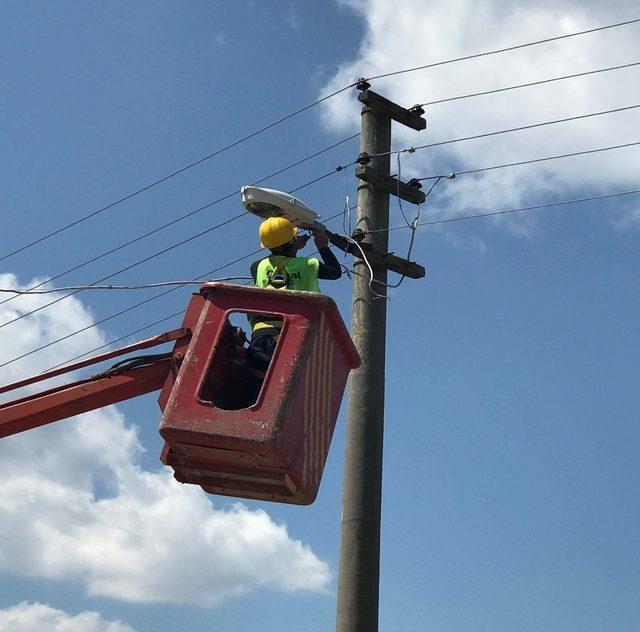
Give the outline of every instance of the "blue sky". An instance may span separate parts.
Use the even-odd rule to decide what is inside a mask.
[[[637,195],[526,213],[427,226],[419,230],[413,257],[429,269],[425,280],[404,282],[390,300],[383,506],[380,630],[628,632],[640,628],[640,552],[637,451],[640,434],[638,291],[640,214]],[[170,172],[357,78],[637,17],[631,3],[540,3],[516,7],[494,0],[452,3],[388,2],[153,2],[5,2],[0,5],[0,80],[3,86],[0,256]],[[67,421],[2,443],[1,456],[0,630],[52,629],[55,620],[98,632],[120,620],[117,630],[328,630],[334,625],[345,416],[341,415],[317,502],[308,508],[245,501],[243,510],[227,500],[172,486],[160,467],[155,396],[147,396],[83,420]],[[355,93],[348,92],[0,264],[1,284],[24,287],[49,277],[357,132],[359,111]],[[458,178],[438,184],[422,213],[427,221],[638,188],[638,147]],[[639,60],[637,24],[535,49],[375,82],[373,88],[405,105]],[[427,108],[428,130],[418,135],[393,127],[397,148],[640,103],[636,68]],[[407,178],[633,142],[640,118],[635,111],[402,155],[402,173]],[[257,249],[257,222],[249,215],[112,279],[122,284],[191,278]],[[7,360],[153,295],[154,289],[127,293],[87,292],[0,329]],[[3,369],[2,382],[37,372],[184,308],[191,290],[179,290]],[[55,286],[90,282],[241,212],[239,195],[56,281]],[[300,191],[304,201],[328,218],[356,197],[354,176],[347,170]],[[274,188],[291,189],[356,158],[356,139],[267,182]],[[349,323],[350,282],[324,283]],[[46,301],[32,296],[0,306],[2,322]],[[233,531],[245,527],[249,550],[231,555]],[[392,250],[403,253],[409,235],[401,229],[391,233]],[[180,322],[176,317],[131,339],[171,328]],[[223,271],[246,275],[251,258]],[[403,223],[392,200],[392,224]],[[7,623],[19,614],[22,628]]]

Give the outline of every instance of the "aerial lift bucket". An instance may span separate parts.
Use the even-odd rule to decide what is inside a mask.
[[[190,302],[180,328],[0,387],[0,395],[126,354],[174,341],[173,351],[168,354],[129,357],[99,374],[0,403],[0,438],[11,435],[160,389],[159,403],[163,413],[159,431],[166,442],[160,459],[173,468],[177,481],[197,484],[209,493],[309,505],[316,497],[349,371],[361,362],[333,300],[319,293],[254,288],[207,282]],[[249,359],[245,342],[231,322],[235,313],[281,318],[283,326],[272,359],[265,372],[260,372]]]
[[[210,493],[299,504],[310,504],[316,497],[349,371],[360,365],[360,359],[333,300],[319,293],[266,289],[209,283],[193,296],[187,314],[192,332],[191,340],[179,355],[181,364],[177,375],[168,377],[159,399],[163,414],[160,424],[160,432],[166,443],[160,459],[172,468],[177,481],[197,484]],[[238,339],[229,317],[235,313],[272,316],[284,320],[273,358],[263,376],[246,362],[246,350]],[[201,313],[194,326],[194,313]]]

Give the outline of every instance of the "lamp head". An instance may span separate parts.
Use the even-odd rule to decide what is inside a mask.
[[[295,226],[302,228],[312,227],[320,216],[300,200],[288,193],[276,190],[251,186],[243,186],[241,189],[242,203],[249,212],[264,219],[271,217],[283,217],[289,220]]]

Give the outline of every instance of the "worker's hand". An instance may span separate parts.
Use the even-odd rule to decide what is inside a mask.
[[[318,228],[314,228],[312,231],[314,238],[315,244],[318,249],[325,248],[329,246],[329,242],[328,237],[325,230]]]
[[[310,235],[297,235],[295,238],[295,247],[296,251],[300,250],[305,247],[308,241],[311,237]]]

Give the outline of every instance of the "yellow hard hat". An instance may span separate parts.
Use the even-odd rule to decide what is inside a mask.
[[[262,248],[275,248],[287,243],[293,239],[297,233],[297,229],[288,219],[281,217],[271,217],[263,221],[260,226],[259,233]]]

